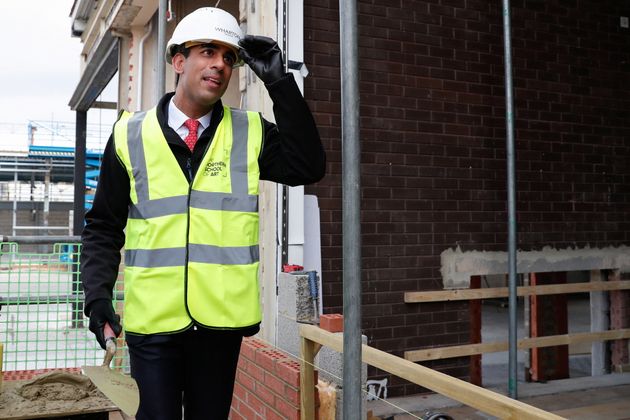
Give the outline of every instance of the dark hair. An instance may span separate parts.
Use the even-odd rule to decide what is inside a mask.
[[[180,53],[187,59],[190,53],[190,48],[186,48],[184,44],[179,44],[177,45],[173,45],[171,48],[171,57],[173,57],[177,54]]]
[[[176,54],[181,53],[187,59],[190,53],[190,48],[186,48],[184,44],[177,44],[179,45],[174,45],[171,47],[170,54],[173,58]],[[179,74],[176,74],[175,85],[176,86],[178,85],[179,81]]]

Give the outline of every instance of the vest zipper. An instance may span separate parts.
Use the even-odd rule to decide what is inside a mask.
[[[197,322],[196,321],[190,312],[188,305],[187,293],[188,285],[188,271],[189,253],[189,249],[190,219],[190,206],[192,187],[193,180],[192,175],[191,158],[188,158],[186,162],[186,168],[188,172],[189,178],[189,185],[187,201],[187,213],[186,236],[186,249],[184,271],[184,296],[185,302],[184,302],[186,311],[192,321],[193,326],[195,326]]]
[[[189,182],[190,183],[192,183],[193,179],[192,172],[191,158],[187,158],[186,164],[186,168],[188,172]],[[190,190],[190,188],[188,189]],[[190,193],[190,191],[188,192]]]

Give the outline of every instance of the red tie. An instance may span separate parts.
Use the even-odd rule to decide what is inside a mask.
[[[189,119],[184,122],[184,125],[188,128],[189,132],[184,141],[191,151],[193,151],[197,140],[197,130],[200,123],[197,119]]]

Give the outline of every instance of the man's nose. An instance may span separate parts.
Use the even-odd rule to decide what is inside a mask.
[[[208,66],[209,68],[213,68],[218,70],[222,72],[226,65],[224,61],[222,56],[216,56],[214,57],[209,61]]]

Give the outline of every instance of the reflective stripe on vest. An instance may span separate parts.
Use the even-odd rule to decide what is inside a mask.
[[[129,174],[131,186],[130,193],[131,202],[126,232],[125,257],[125,327],[127,331],[145,334],[177,331],[187,327],[193,321],[214,328],[239,328],[256,324],[261,320],[258,291],[258,158],[262,142],[262,121],[257,113],[235,110],[225,107],[223,117],[200,165],[192,185],[184,176],[163,135],[154,109],[133,114],[123,114],[114,129],[116,152]]]

